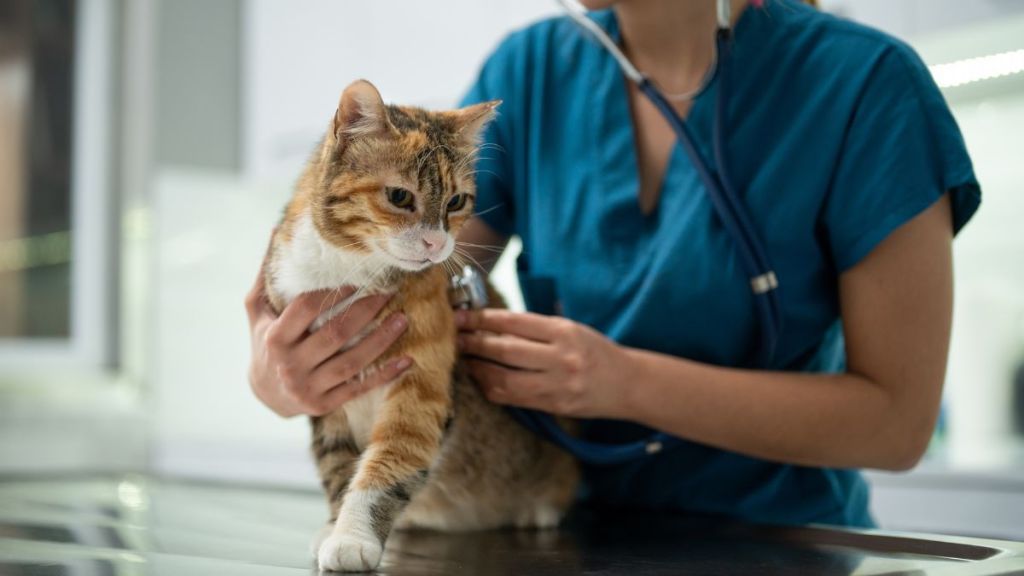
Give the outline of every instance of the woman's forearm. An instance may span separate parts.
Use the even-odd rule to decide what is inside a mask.
[[[928,444],[938,413],[948,351],[952,305],[951,211],[948,195],[897,229],[858,263],[839,275],[839,300],[845,346],[847,373],[836,375],[742,370],[714,367],[671,356],[622,347],[589,326],[564,318],[496,310],[464,312],[456,317],[461,330],[460,349],[468,355],[467,369],[491,401],[577,417],[608,417],[636,421],[696,442],[761,458],[802,465],[904,469],[914,466]]]
[[[715,367],[655,353],[625,349],[623,363],[631,375],[623,386],[622,417],[696,441],[754,456],[791,463],[822,466],[906,469],[913,466],[927,447],[937,418],[948,351],[952,303],[951,207],[946,195],[893,233],[859,263],[840,275],[840,306],[846,350],[848,373],[835,375],[741,370]]]
[[[802,465],[848,468],[863,467],[900,470],[912,467],[920,457],[930,436],[930,430],[912,429],[888,390],[865,377],[852,374],[818,374],[731,369],[708,365],[642,350],[626,349],[627,362],[634,377],[624,383],[622,410],[616,417],[638,422],[683,438],[760,458]]]

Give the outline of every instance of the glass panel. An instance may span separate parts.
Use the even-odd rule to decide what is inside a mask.
[[[71,155],[74,46],[74,2],[63,0],[6,0],[0,4],[0,338],[68,338],[70,329]]]

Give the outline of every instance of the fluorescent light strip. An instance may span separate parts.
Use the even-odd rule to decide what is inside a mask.
[[[949,63],[930,66],[929,68],[936,82],[940,88],[950,88],[985,80],[1016,74],[1024,72],[1024,49],[1011,51],[956,61]]]

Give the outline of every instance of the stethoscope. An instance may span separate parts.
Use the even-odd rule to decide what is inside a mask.
[[[782,314],[777,291],[778,279],[752,221],[727,172],[724,151],[724,132],[732,34],[731,25],[731,5],[729,0],[717,0],[716,56],[707,83],[714,78],[718,81],[717,95],[713,123],[712,150],[717,172],[713,171],[697,148],[691,130],[653,81],[638,70],[603,29],[587,16],[583,8],[568,0],[556,0],[576,24],[595,38],[617,62],[623,73],[659,111],[670,125],[691,161],[706,189],[716,214],[735,242],[741,264],[748,278],[759,320],[759,342],[756,366],[768,367],[773,357],[782,325]],[[607,465],[628,462],[658,453],[683,441],[666,433],[656,433],[644,440],[622,444],[609,444],[584,441],[565,432],[551,415],[533,410],[509,407],[510,414],[524,426],[562,448],[587,464]],[[468,305],[476,307],[478,302],[468,301]]]

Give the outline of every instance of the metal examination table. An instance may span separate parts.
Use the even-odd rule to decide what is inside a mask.
[[[113,575],[315,575],[307,544],[326,516],[322,497],[314,492],[163,480],[144,475],[117,474],[94,476],[40,476],[0,477],[0,576]],[[398,575],[681,575],[769,575],[1024,574],[1024,544],[968,538],[810,528],[775,528],[685,516],[624,514],[577,510],[560,530],[541,532],[496,531],[470,534],[396,533],[389,542],[380,573]]]

